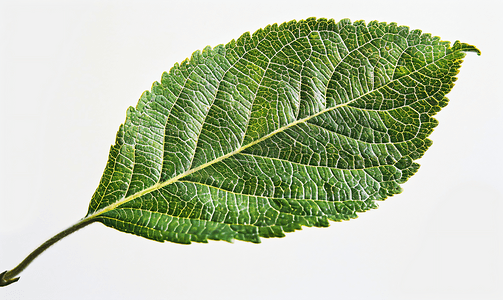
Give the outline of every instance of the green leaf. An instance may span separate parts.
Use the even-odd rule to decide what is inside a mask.
[[[416,162],[432,144],[428,137],[437,125],[434,115],[448,103],[446,96],[453,86],[465,52],[481,52],[472,46],[457,41],[453,46],[437,37],[391,23],[339,21],[311,18],[306,20],[271,25],[252,34],[247,33],[227,44],[194,52],[190,59],[177,64],[147,91],[143,93],[136,108],[129,107],[125,123],[120,127],[101,181],[90,203],[86,220],[97,220],[110,227],[154,240],[187,243],[215,240],[260,242],[260,237],[281,237],[304,226],[328,227],[330,222],[357,218],[357,213],[378,207],[376,202],[401,192],[401,186],[420,168]]]

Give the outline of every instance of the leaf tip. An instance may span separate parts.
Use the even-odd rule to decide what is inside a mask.
[[[456,40],[452,48],[455,51],[474,52],[479,56],[481,55],[481,51],[479,49],[472,45],[464,43],[462,43],[458,40],[457,42]]]

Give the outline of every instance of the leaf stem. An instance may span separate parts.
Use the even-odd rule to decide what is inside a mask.
[[[6,286],[19,280],[19,277],[15,277],[21,272],[38,256],[47,249],[57,242],[65,237],[86,226],[92,223],[97,220],[94,218],[84,218],[77,223],[67,229],[62,231],[51,238],[45,242],[28,255],[22,262],[13,269],[9,271],[6,271],[0,274],[0,287]]]

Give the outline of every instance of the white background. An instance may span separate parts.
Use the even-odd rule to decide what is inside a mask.
[[[22,273],[20,282],[0,289],[0,299],[386,299],[503,299],[502,143],[502,109],[501,9],[494,0],[462,1],[358,1],[352,0],[308,1],[101,1],[1,1],[0,10],[0,272],[14,267],[33,249],[52,235],[73,224],[86,214],[90,198],[99,181],[118,127],[124,120],[127,107],[136,105],[139,96],[166,71],[198,49],[227,42],[247,31],[252,32],[269,24],[310,17],[393,22],[436,35],[454,43],[456,39],[478,46],[483,56],[467,55],[455,87],[448,96],[452,102],[437,116],[440,124],[432,135],[434,144],[420,161],[422,168],[404,187],[404,192],[383,202],[379,209],[364,213],[356,220],[334,224],[327,229],[309,228],[293,233],[282,239],[265,239],[262,244],[214,242],[187,246],[170,243],[159,243],[94,224],[70,236],[47,251]]]

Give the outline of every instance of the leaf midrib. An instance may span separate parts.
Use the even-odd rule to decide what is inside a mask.
[[[266,135],[229,153],[197,167],[186,171],[164,182],[155,184],[150,187],[105,207],[84,218],[83,220],[87,220],[97,218],[101,215],[113,210],[119,206],[149,193],[160,189],[166,186],[176,182],[180,179],[221,161],[234,155],[238,154],[247,149],[265,140],[298,124],[304,123],[313,118],[325,113],[348,105],[368,95],[388,86],[392,83],[399,80],[404,77],[410,77],[410,75],[414,74],[431,65],[435,64],[444,59],[450,54],[448,50],[451,49],[445,49],[447,50],[445,54],[442,58],[431,62],[418,69],[408,74],[392,80],[376,89],[363,94],[343,104],[341,104],[322,110],[317,113],[302,119],[297,120],[285,126],[281,127]]]
[[[281,127],[270,133],[256,140],[229,153],[197,167],[186,171],[164,182],[155,184],[150,187],[103,208],[88,216],[89,219],[98,217],[98,216],[114,209],[119,206],[149,193],[160,189],[165,186],[172,184],[180,179],[198,171],[232,156],[240,153],[246,149],[259,143],[285,130],[298,124],[303,123],[319,115],[346,105],[358,99],[355,99],[350,102],[329,108],[321,111],[311,116],[298,120],[287,125],[288,126]]]

